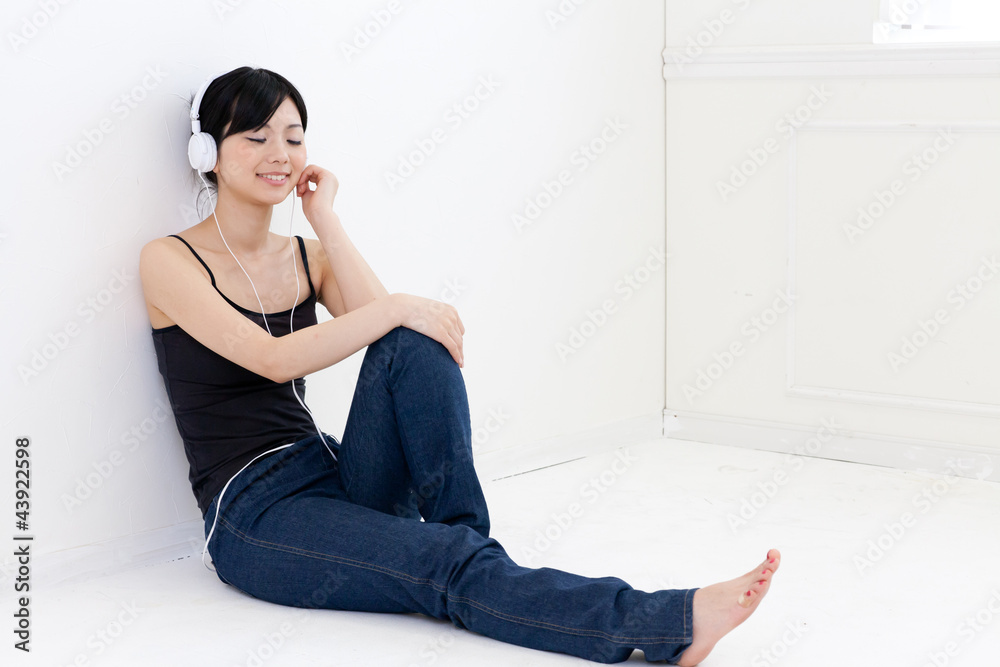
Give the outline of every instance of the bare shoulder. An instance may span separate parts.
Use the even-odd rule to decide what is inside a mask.
[[[165,236],[154,239],[146,243],[140,251],[140,276],[143,281],[161,275],[165,272],[169,272],[171,268],[176,267],[179,262],[187,262],[186,255],[193,259],[193,255],[175,238]]]
[[[322,285],[324,272],[328,262],[326,253],[319,240],[302,237],[305,245],[306,255],[313,281],[318,290],[321,283]]]
[[[311,261],[314,257],[325,262],[326,258],[326,254],[319,240],[303,237],[302,236],[307,252],[308,257]]]
[[[165,293],[172,287],[176,287],[186,279],[196,277],[200,281],[209,282],[208,274],[187,248],[175,238],[161,237],[148,242],[141,248],[139,260],[139,273],[149,317],[153,328],[165,327],[174,324],[173,320],[162,311],[161,307]]]
[[[317,301],[321,304],[335,317],[339,317],[347,312],[340,289],[333,270],[330,265],[328,256],[320,241],[312,239],[304,239],[309,263],[311,276],[318,295]]]
[[[164,263],[169,263],[177,257],[176,246],[180,245],[176,239],[172,239],[168,237],[160,237],[147,242],[142,248],[140,252],[140,271],[144,278],[159,269],[163,268]]]

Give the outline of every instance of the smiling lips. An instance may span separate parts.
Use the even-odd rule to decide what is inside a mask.
[[[270,183],[276,185],[284,185],[287,181],[288,174],[258,174],[257,176]]]

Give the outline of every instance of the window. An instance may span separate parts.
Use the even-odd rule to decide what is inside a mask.
[[[995,0],[879,0],[879,16],[873,31],[874,44],[986,42],[1000,41],[1000,4]]]

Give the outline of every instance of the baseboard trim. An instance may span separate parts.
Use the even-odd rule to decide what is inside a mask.
[[[567,434],[497,450],[475,453],[476,467],[482,482],[492,481],[589,456],[610,452],[625,445],[663,437],[663,419],[659,412],[622,420],[584,431]]]
[[[36,566],[32,574],[34,585],[40,589],[76,583],[133,569],[162,563],[188,557],[200,558],[204,544],[204,523],[200,520],[192,520],[160,528],[72,548],[34,556]]]
[[[200,520],[191,520],[170,526],[64,550],[34,555],[33,585],[39,589],[76,583],[133,569],[190,557],[200,559],[204,543],[204,523]],[[592,429],[501,449],[475,453],[477,471],[484,482],[524,473],[588,456],[609,452],[625,445],[662,437],[663,419],[659,411],[649,414],[616,422]],[[0,569],[0,579],[5,581],[16,574],[16,565],[6,558]]]
[[[664,435],[668,438],[733,446],[782,453],[798,453],[819,458],[926,473],[952,475],[1000,483],[1000,472],[994,468],[993,460],[1000,457],[1000,452],[986,448],[945,442],[903,438],[846,429],[843,425],[823,428],[823,423],[810,426],[721,416],[672,410],[665,410],[663,414]]]

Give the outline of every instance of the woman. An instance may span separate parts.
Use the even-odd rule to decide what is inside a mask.
[[[200,90],[191,109],[195,135],[190,159],[218,191],[214,214],[179,234],[150,241],[141,251],[140,271],[159,364],[190,465],[190,482],[205,521],[206,545],[221,580],[255,597],[291,606],[387,612],[419,612],[510,643],[606,662],[623,661],[637,648],[649,659],[694,665],[705,657],[718,640],[753,613],[780,561],[775,549],[760,566],[740,578],[699,589],[640,592],[617,578],[587,578],[548,568],[518,567],[489,535],[489,514],[472,462],[470,414],[462,373],[464,325],[451,305],[407,294],[389,294],[349,239],[332,207],[339,183],[331,172],[306,162],[307,111],[299,93],[285,78],[267,70],[242,67],[216,78]],[[342,441],[320,431],[301,399],[305,375],[334,364],[367,346]],[[293,240],[269,232],[272,209],[291,192],[296,194],[319,240]],[[315,303],[322,303],[335,319],[317,324]]]

